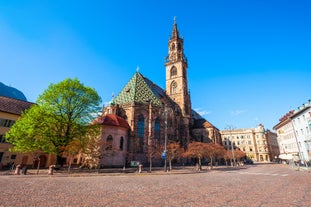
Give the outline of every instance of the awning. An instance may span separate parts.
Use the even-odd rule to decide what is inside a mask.
[[[293,159],[293,158],[292,154],[280,154],[279,157],[280,159],[289,160]]]

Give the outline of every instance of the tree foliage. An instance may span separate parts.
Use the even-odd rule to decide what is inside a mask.
[[[196,158],[198,161],[198,166],[200,171],[201,167],[201,160],[204,158],[209,158],[210,162],[210,166],[212,169],[213,160],[217,161],[220,157],[221,158],[225,157],[226,149],[225,151],[224,147],[218,144],[212,143],[193,142],[189,144],[188,147],[187,151],[183,153],[183,156],[187,157]]]
[[[210,166],[211,170],[213,166],[212,163],[213,165],[213,160],[217,161],[217,158],[221,158],[225,156],[226,151],[223,146],[219,145],[220,144],[211,143],[207,143],[206,145],[205,143],[205,147],[206,153],[205,151],[206,156],[210,159]]]
[[[36,104],[28,110],[23,113],[21,117],[12,127],[6,135],[7,141],[13,144],[13,150],[20,152],[31,152],[40,150],[41,152],[52,153],[61,156],[63,152],[71,153],[74,151],[72,146],[76,146],[73,148],[81,147],[81,142],[86,135],[90,127],[89,123],[92,121],[99,111],[99,106],[101,99],[95,90],[85,86],[77,79],[67,79],[57,84],[51,84],[39,97]]]
[[[183,154],[183,156],[187,157],[194,158],[198,159],[198,163],[199,171],[201,168],[201,160],[206,156],[207,146],[206,148],[206,143],[198,142],[192,142],[188,144],[187,152],[186,150]]]
[[[167,147],[166,157],[167,157],[169,164],[169,169],[172,170],[172,162],[174,159],[178,159],[181,158],[184,151],[180,144],[181,143],[175,142],[171,142],[173,143],[169,143]]]

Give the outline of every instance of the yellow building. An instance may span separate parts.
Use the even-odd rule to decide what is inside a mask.
[[[34,103],[29,102],[11,98],[2,96],[0,96],[0,168],[7,166],[8,166],[14,162],[16,164],[32,165],[33,163],[33,158],[28,155],[14,153],[9,151],[9,149],[12,145],[6,142],[5,139],[5,134],[20,116],[23,111],[31,107]]]
[[[231,147],[238,148],[242,151],[246,153],[246,156],[254,161],[259,162],[268,162],[272,161],[270,157],[273,157],[269,151],[268,141],[266,135],[264,127],[262,124],[259,124],[258,127],[254,128],[244,129],[236,129],[224,130],[220,131],[222,138],[222,142],[226,149],[231,149]]]

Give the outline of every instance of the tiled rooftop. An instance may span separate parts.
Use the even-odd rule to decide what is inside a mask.
[[[108,114],[97,118],[96,121],[99,124],[114,126],[117,126],[126,128],[130,128],[129,125],[126,120],[121,117],[118,116],[113,114]]]
[[[3,96],[0,96],[0,111],[3,112],[19,115],[25,110],[31,107],[34,103],[29,102],[20,100],[7,97]]]

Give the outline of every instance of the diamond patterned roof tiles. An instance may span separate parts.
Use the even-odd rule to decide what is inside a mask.
[[[143,76],[141,73],[137,72],[134,75],[121,91],[115,99],[114,102],[117,104],[122,104],[135,102],[136,103],[145,103],[150,100],[152,104],[155,105],[161,106],[162,104],[160,98],[164,96],[164,90],[159,87],[151,81]]]

